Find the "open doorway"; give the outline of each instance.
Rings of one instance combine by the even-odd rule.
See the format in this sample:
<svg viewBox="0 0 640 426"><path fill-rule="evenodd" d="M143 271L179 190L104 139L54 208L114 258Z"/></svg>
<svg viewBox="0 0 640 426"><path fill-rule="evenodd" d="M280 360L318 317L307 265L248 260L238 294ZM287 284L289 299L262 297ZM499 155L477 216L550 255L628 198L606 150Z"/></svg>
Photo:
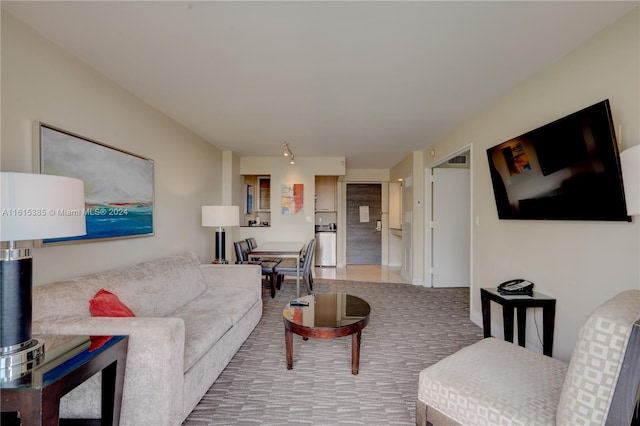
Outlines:
<svg viewBox="0 0 640 426"><path fill-rule="evenodd" d="M466 148L441 162L427 167L425 173L427 196L429 203L425 217L425 228L426 232L425 245L426 285L433 287L470 287L471 274L471 150Z"/></svg>

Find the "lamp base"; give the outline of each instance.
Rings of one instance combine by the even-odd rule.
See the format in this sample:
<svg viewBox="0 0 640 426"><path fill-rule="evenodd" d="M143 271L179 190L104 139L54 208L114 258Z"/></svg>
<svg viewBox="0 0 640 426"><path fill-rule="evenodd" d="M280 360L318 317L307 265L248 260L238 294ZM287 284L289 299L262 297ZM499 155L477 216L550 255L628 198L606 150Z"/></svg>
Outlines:
<svg viewBox="0 0 640 426"><path fill-rule="evenodd" d="M32 339L23 343L16 349L12 349L2 348L2 352L0 356L0 383L12 381L17 379L29 373L34 368L40 364L43 358L44 352L44 342L38 339Z"/></svg>
<svg viewBox="0 0 640 426"><path fill-rule="evenodd" d="M37 339L32 339L32 259L29 249L16 249L11 244L10 248L0 250L0 382L12 381L23 376L40 363L44 350L44 343Z"/></svg>
<svg viewBox="0 0 640 426"><path fill-rule="evenodd" d="M220 226L219 231L216 231L216 242L215 246L216 252L216 259L211 263L216 264L226 264L229 262L225 258L225 231Z"/></svg>
<svg viewBox="0 0 640 426"><path fill-rule="evenodd" d="M229 261L224 259L216 259L211 262L213 264L229 264Z"/></svg>

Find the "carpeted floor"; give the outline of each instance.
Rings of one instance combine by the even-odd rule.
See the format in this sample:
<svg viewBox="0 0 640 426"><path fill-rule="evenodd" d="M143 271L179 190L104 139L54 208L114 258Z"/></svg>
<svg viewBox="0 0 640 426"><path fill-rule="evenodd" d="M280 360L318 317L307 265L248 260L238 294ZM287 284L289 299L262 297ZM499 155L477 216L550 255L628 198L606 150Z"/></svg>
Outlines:
<svg viewBox="0 0 640 426"><path fill-rule="evenodd" d="M365 299L371 306L370 322L363 331L359 375L351 375L351 336L330 340L312 339L305 341L294 334L294 362L292 370L286 370L282 309L287 302L295 298L295 283L286 282L273 300L265 292L263 319L183 425L280 425L289 424L312 425L415 425L415 404L419 371L444 357L482 338L482 329L469 321L469 288L432 289L405 284L373 283L315 279L314 292L336 292L349 293Z"/></svg>

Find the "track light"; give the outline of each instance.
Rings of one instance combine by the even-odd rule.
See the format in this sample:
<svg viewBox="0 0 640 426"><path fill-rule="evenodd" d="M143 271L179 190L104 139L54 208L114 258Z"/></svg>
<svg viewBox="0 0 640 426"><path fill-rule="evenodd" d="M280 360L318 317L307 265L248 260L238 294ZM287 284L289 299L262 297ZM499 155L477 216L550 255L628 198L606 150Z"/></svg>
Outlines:
<svg viewBox="0 0 640 426"><path fill-rule="evenodd" d="M295 164L295 160L293 152L290 149L287 143L285 142L282 143L283 147L283 153L284 157L288 157L289 158L289 162L292 166L293 165Z"/></svg>
<svg viewBox="0 0 640 426"><path fill-rule="evenodd" d="M285 142L283 142L283 155L286 157L292 157L293 155L289 148L288 144Z"/></svg>

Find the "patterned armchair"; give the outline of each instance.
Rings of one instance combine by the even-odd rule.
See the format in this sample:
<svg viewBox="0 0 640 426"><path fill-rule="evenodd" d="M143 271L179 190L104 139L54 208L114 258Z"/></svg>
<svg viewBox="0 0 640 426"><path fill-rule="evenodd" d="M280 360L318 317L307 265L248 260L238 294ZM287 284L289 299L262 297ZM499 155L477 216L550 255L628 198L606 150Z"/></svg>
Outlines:
<svg viewBox="0 0 640 426"><path fill-rule="evenodd" d="M549 425L630 425L635 412L636 420L640 390L640 290L630 290L621 293L597 308L582 325L572 357L568 364L498 339L488 338L461 350L420 372L416 416L416 425L487 425L504 424Z"/></svg>

